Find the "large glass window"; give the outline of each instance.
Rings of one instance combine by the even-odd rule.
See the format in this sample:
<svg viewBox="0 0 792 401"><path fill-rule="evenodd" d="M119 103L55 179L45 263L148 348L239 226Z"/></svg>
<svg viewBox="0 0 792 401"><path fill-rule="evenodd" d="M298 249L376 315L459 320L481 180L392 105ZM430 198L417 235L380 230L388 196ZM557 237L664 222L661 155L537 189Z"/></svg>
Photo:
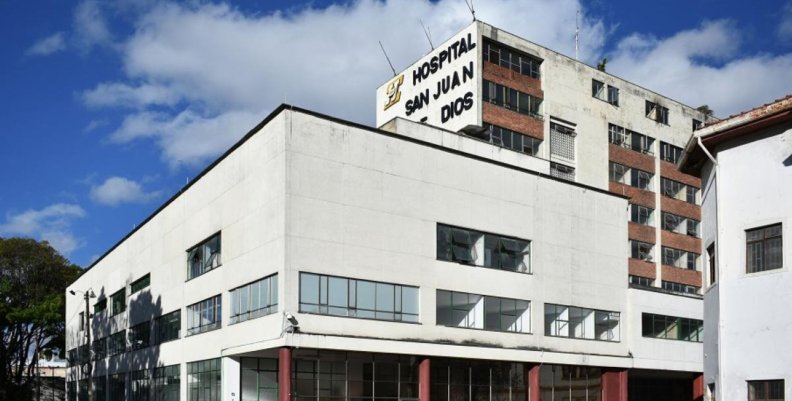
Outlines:
<svg viewBox="0 0 792 401"><path fill-rule="evenodd" d="M393 321L418 322L418 288L410 286L307 273L300 273L300 312Z"/></svg>
<svg viewBox="0 0 792 401"><path fill-rule="evenodd" d="M180 365L171 365L169 366L159 367L154 369L153 376L154 401L179 401L180 397Z"/></svg>
<svg viewBox="0 0 792 401"><path fill-rule="evenodd" d="M138 370L130 373L130 401L149 401L150 387L150 372L147 370Z"/></svg>
<svg viewBox="0 0 792 401"><path fill-rule="evenodd" d="M201 333L217 329L221 327L222 309L221 295L217 295L194 304L187 307L187 334L190 335Z"/></svg>
<svg viewBox="0 0 792 401"><path fill-rule="evenodd" d="M231 290L231 309L230 322L231 324L274 313L277 311L278 301L278 285L277 274L265 278L235 289Z"/></svg>
<svg viewBox="0 0 792 401"><path fill-rule="evenodd" d="M431 369L431 378L430 399L438 401L521 401L526 400L526 388L524 368L520 363L479 361L450 360L433 359Z"/></svg>
<svg viewBox="0 0 792 401"><path fill-rule="evenodd" d="M778 380L759 380L747 381L748 389L748 401L785 401L784 379L780 379Z"/></svg>
<svg viewBox="0 0 792 401"><path fill-rule="evenodd" d="M525 115L541 118L541 111L542 99L533 96L484 79L483 84L484 101L500 106Z"/></svg>
<svg viewBox="0 0 792 401"><path fill-rule="evenodd" d="M644 154L654 154L653 146L655 139L646 135L633 131L617 125L609 123L608 130L609 142Z"/></svg>
<svg viewBox="0 0 792 401"><path fill-rule="evenodd" d="M467 229L437 224L437 256L439 260L452 261L460 263L478 266L526 273L530 273L530 241Z"/></svg>
<svg viewBox="0 0 792 401"><path fill-rule="evenodd" d="M93 377L92 382L93 397L92 401L107 401L106 380L106 376Z"/></svg>
<svg viewBox="0 0 792 401"><path fill-rule="evenodd" d="M104 299L97 301L94 305L94 314L97 314L105 311L107 306L107 300L105 297Z"/></svg>
<svg viewBox="0 0 792 401"><path fill-rule="evenodd" d="M273 358L241 358L241 401L278 401L278 360Z"/></svg>
<svg viewBox="0 0 792 401"><path fill-rule="evenodd" d="M630 204L630 221L640 224L647 225L652 225L652 218L653 209L643 206L634 204Z"/></svg>
<svg viewBox="0 0 792 401"><path fill-rule="evenodd" d="M780 223L769 226L753 229L746 231L746 245L747 273L751 273L782 268L783 264L782 237L782 226Z"/></svg>
<svg viewBox="0 0 792 401"><path fill-rule="evenodd" d="M630 257L634 259L638 259L646 261L652 261L653 259L652 250L653 252L653 245L651 244L635 240L629 240L630 244L631 252Z"/></svg>
<svg viewBox="0 0 792 401"><path fill-rule="evenodd" d="M146 321L129 328L128 332L129 340L129 344L130 350L136 350L148 347L150 343L150 321Z"/></svg>
<svg viewBox="0 0 792 401"><path fill-rule="evenodd" d="M111 356L126 352L126 330L122 330L109 336L108 345L108 355Z"/></svg>
<svg viewBox="0 0 792 401"><path fill-rule="evenodd" d="M619 312L604 311L563 305L545 304L545 335L549 336L608 341L620 341Z"/></svg>
<svg viewBox="0 0 792 401"><path fill-rule="evenodd" d="M601 378L601 369L594 367L567 365L557 365L543 364L540 369L540 397L542 401L567 401L571 400L580 401L600 401L602 393Z"/></svg>
<svg viewBox="0 0 792 401"><path fill-rule="evenodd" d="M126 293L125 288L118 291L111 296L111 316L114 316L123 312L126 310Z"/></svg>
<svg viewBox="0 0 792 401"><path fill-rule="evenodd" d="M661 177L661 191L664 196L687 202L693 204L697 204L697 195L698 189L673 180Z"/></svg>
<svg viewBox="0 0 792 401"><path fill-rule="evenodd" d="M642 313L642 333L643 337L657 338L698 342L703 342L703 320L676 317L647 313Z"/></svg>
<svg viewBox="0 0 792 401"><path fill-rule="evenodd" d="M538 139L504 128L485 122L483 126L489 130L489 142L499 146L514 150L518 152L524 153L532 156L537 154L542 141Z"/></svg>
<svg viewBox="0 0 792 401"><path fill-rule="evenodd" d="M697 270L697 266L698 254L664 246L662 249L662 263L666 265L693 270Z"/></svg>
<svg viewBox="0 0 792 401"><path fill-rule="evenodd" d="M107 337L102 337L104 338L97 339L93 341L92 346L94 360L99 360L103 359L107 357Z"/></svg>
<svg viewBox="0 0 792 401"><path fill-rule="evenodd" d="M675 164L679 161L683 150L679 147L660 141L660 155L661 159L669 162Z"/></svg>
<svg viewBox="0 0 792 401"><path fill-rule="evenodd" d="M187 389L187 397L188 401L221 401L221 362L220 358L187 363L187 372L188 376Z"/></svg>
<svg viewBox="0 0 792 401"><path fill-rule="evenodd" d="M88 401L88 391L89 387L87 387L91 384L88 379L83 379L78 381L78 400L81 401Z"/></svg>
<svg viewBox="0 0 792 401"><path fill-rule="evenodd" d="M119 373L108 376L108 384L109 400L126 400L125 396L126 390L126 373Z"/></svg>
<svg viewBox="0 0 792 401"><path fill-rule="evenodd" d="M142 277L134 282L130 285L130 294L133 294L145 288L149 287L150 283L150 274L147 274Z"/></svg>
<svg viewBox="0 0 792 401"><path fill-rule="evenodd" d="M524 333L530 333L530 301L440 290L436 291L436 317L438 325L479 329L495 331L502 331Z"/></svg>
<svg viewBox="0 0 792 401"><path fill-rule="evenodd" d="M512 70L520 74L528 76L536 79L540 79L540 68L542 60L525 54L504 46L485 40L484 45L483 57L484 61L490 62Z"/></svg>
<svg viewBox="0 0 792 401"><path fill-rule="evenodd" d="M662 288L668 291L684 294L699 294L700 287L679 283L667 281L662 281Z"/></svg>
<svg viewBox="0 0 792 401"><path fill-rule="evenodd" d="M619 89L611 85L607 85L607 90L605 89L606 85L602 82L592 79L592 97L605 101L615 106L619 106Z"/></svg>
<svg viewBox="0 0 792 401"><path fill-rule="evenodd" d="M188 255L187 261L188 265L188 280L199 276L221 265L221 235L218 233L187 251Z"/></svg>
<svg viewBox="0 0 792 401"><path fill-rule="evenodd" d="M156 344L160 344L169 341L177 339L180 337L181 322L181 310L177 310L157 318L155 319L155 340Z"/></svg>
<svg viewBox="0 0 792 401"><path fill-rule="evenodd" d="M646 117L663 124L668 125L669 109L647 100L645 103L645 113Z"/></svg>

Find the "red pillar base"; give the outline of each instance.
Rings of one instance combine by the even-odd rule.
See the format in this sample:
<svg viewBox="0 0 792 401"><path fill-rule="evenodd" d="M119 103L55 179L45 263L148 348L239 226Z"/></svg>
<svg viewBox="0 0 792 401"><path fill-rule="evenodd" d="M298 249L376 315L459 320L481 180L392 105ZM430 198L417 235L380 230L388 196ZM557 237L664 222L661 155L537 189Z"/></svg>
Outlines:
<svg viewBox="0 0 792 401"><path fill-rule="evenodd" d="M540 401L540 364L526 364L524 367L525 372L527 388L526 397L527 401Z"/></svg>
<svg viewBox="0 0 792 401"><path fill-rule="evenodd" d="M420 361L419 366L419 401L430 401L431 381L431 359L427 357Z"/></svg>
<svg viewBox="0 0 792 401"><path fill-rule="evenodd" d="M291 401L291 381L292 361L291 348L284 347L279 349L278 357L279 361L278 379L279 401Z"/></svg>
<svg viewBox="0 0 792 401"><path fill-rule="evenodd" d="M703 373L699 373L694 377L693 382L693 401L704 401L704 378Z"/></svg>
<svg viewBox="0 0 792 401"><path fill-rule="evenodd" d="M628 371L625 369L603 369L602 374L602 401L628 401Z"/></svg>

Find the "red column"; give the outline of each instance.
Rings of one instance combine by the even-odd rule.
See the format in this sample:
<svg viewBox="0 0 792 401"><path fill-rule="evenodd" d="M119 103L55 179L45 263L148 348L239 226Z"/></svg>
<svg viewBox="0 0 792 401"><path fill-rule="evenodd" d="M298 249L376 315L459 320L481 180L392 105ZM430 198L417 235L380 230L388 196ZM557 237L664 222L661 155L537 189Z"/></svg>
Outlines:
<svg viewBox="0 0 792 401"><path fill-rule="evenodd" d="M703 401L704 397L704 378L703 373L697 373L693 380L693 401Z"/></svg>
<svg viewBox="0 0 792 401"><path fill-rule="evenodd" d="M419 364L419 401L430 401L431 377L431 359L426 356Z"/></svg>
<svg viewBox="0 0 792 401"><path fill-rule="evenodd" d="M291 380L292 362L291 349L287 347L283 347L279 349L278 359L279 357L278 383L279 395L279 401L291 401Z"/></svg>
<svg viewBox="0 0 792 401"><path fill-rule="evenodd" d="M525 372L525 378L527 386L526 390L526 397L527 401L540 401L540 364L525 364L524 368Z"/></svg>
<svg viewBox="0 0 792 401"><path fill-rule="evenodd" d="M626 369L603 369L602 374L602 401L628 401L628 374Z"/></svg>

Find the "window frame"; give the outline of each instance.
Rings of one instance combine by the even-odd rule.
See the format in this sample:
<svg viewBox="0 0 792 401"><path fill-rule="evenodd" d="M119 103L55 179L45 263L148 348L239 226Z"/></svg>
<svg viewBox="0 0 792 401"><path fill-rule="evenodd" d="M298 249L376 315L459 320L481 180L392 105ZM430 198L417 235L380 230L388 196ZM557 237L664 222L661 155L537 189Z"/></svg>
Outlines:
<svg viewBox="0 0 792 401"><path fill-rule="evenodd" d="M185 337L200 334L222 328L222 294L218 294L186 306L187 316L187 327ZM193 325L197 313L198 325ZM205 324L203 322L205 318L209 322ZM209 321L209 315L211 315L211 321Z"/></svg>
<svg viewBox="0 0 792 401"><path fill-rule="evenodd" d="M746 274L751 274L775 270L784 270L783 247L783 222L779 222L745 230L745 245L746 265L745 270ZM767 254L770 253L770 242L778 239L778 264L767 268ZM751 245L760 245L759 249L761 254L759 258L761 266L757 268L752 268L751 251ZM759 239L749 240L750 233L761 232L763 236ZM778 235L767 235L767 232L777 228Z"/></svg>
<svg viewBox="0 0 792 401"><path fill-rule="evenodd" d="M436 225L436 260L440 261L457 263L465 265L525 274L532 274L532 262L533 244L531 240L452 225L439 222ZM522 257L519 265L525 268L514 268L504 267L503 255L516 259ZM497 251L489 255L492 261L488 264L486 242L498 241ZM455 248L462 248L468 246L470 253L469 260L458 256ZM454 237L454 233L466 233L470 240L469 244L463 244ZM525 243L521 252L506 249L506 244L516 243ZM479 241L484 245L479 248L485 252L479 257L476 247ZM441 232L446 233L450 236L450 241L448 236L441 238ZM441 249L441 245L446 247Z"/></svg>
<svg viewBox="0 0 792 401"><path fill-rule="evenodd" d="M229 324L239 323L272 314L277 312L278 308L278 273L274 273L262 278L234 288L229 291L230 299ZM256 309L250 309L253 305L253 299L250 293L253 285L262 285L266 282L269 300L267 304ZM242 302L241 291L246 288L248 293L247 298L247 308L243 313L237 304ZM261 295L259 291L259 300Z"/></svg>
<svg viewBox="0 0 792 401"><path fill-rule="evenodd" d="M222 240L222 232L218 231L206 238L186 251L187 257L187 281L194 279L201 276L222 266L222 255L223 251ZM211 252L210 244L216 240L217 248L215 252ZM195 263L201 263L196 269ZM195 259L201 258L200 262Z"/></svg>
<svg viewBox="0 0 792 401"><path fill-rule="evenodd" d="M127 306L126 287L122 288L114 293L109 297L111 305L111 317L122 313L126 311ZM117 307L117 305L121 305L121 307Z"/></svg>
<svg viewBox="0 0 792 401"><path fill-rule="evenodd" d="M150 286L150 273L148 273L136 280L130 284L130 292L129 297L136 293Z"/></svg>

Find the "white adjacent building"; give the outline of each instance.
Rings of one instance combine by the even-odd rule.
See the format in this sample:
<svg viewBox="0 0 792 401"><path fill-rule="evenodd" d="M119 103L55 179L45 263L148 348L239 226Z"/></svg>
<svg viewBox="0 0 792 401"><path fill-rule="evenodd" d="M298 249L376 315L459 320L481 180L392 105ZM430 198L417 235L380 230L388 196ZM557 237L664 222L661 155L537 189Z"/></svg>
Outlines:
<svg viewBox="0 0 792 401"><path fill-rule="evenodd" d="M788 246L792 219L792 97L788 97L726 119L697 131L687 146L682 168L702 177L703 243L707 259L707 287L704 297L705 312L704 377L711 400L782 400L792 393L792 351L788 345L792 330L792 318L788 318L787 307L792 301L792 275L788 272L792 262Z"/></svg>
<svg viewBox="0 0 792 401"><path fill-rule="evenodd" d="M121 400L268 401L504 401L697 399L702 393L702 324L698 180L673 168L695 124L706 117L691 108L477 21L377 91L378 128L362 126L284 104L91 266L68 290L92 291L89 352L82 297L67 295L67 348L72 364L66 381L69 399L84 398L92 388L95 401Z"/></svg>

